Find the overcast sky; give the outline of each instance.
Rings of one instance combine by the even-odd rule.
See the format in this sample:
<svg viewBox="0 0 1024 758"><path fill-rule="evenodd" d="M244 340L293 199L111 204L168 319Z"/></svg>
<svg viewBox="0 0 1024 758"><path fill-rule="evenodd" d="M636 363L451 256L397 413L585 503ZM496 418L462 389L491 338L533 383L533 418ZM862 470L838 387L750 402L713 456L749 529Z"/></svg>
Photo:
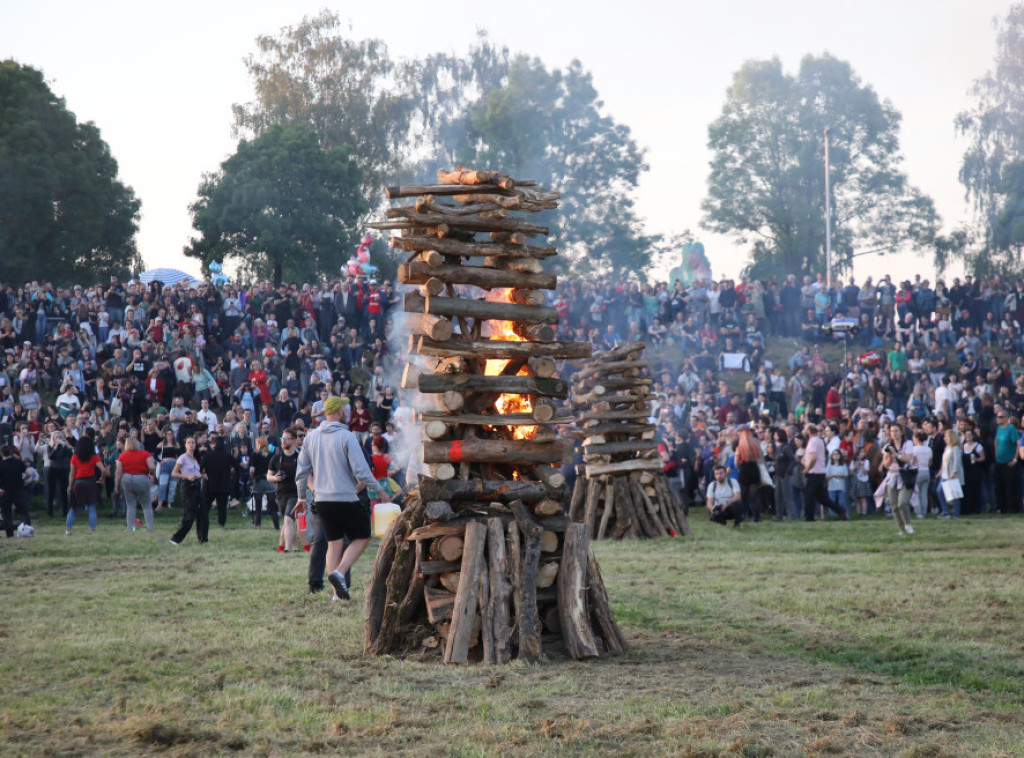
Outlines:
<svg viewBox="0 0 1024 758"><path fill-rule="evenodd" d="M350 22L352 36L383 38L396 59L442 51L466 53L478 28L486 28L494 41L542 59L549 67L561 67L577 57L591 73L609 114L631 127L651 166L639 188L639 208L651 231L670 233L690 228L705 242L716 274L736 274L745 261L745 252L727 239L698 230L708 170L707 125L719 115L732 74L748 59L779 56L790 74L804 55L828 52L851 63L855 72L903 114L901 142L909 179L934 199L947 230L970 217L956 173L966 142L954 134L953 117L970 103L970 84L992 67L995 36L992 21L1010 8L1008 0L866 0L828 3L821 0L725 0L716 3L614 2L417 3L402 1L352 3L186 0L171 4L103 1L38 0L7 4L0 27L0 56L39 68L80 121L94 121L119 162L121 177L143 201L139 246L147 266L175 266L197 274L198 263L181 255L192 230L186 206L194 199L203 172L214 170L233 150L231 105L252 99L242 58L254 51L257 34L274 33L328 6ZM932 269L930 261L902 254L880 262L876 255L857 259L858 278L884 269L903 276Z"/></svg>

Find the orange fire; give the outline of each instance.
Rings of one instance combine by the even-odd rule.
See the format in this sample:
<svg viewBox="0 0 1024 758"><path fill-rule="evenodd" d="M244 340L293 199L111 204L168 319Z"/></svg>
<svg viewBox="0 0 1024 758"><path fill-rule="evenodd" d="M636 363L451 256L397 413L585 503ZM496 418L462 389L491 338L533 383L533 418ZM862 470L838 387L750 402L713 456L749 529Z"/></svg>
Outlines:
<svg viewBox="0 0 1024 758"><path fill-rule="evenodd" d="M501 414L516 413L531 413L533 404L528 397L508 393L500 395L494 406ZM512 322L491 320L487 322L489 328L487 336L494 339L513 341L525 341L512 330ZM510 361L506 359L492 359L486 361L485 376L499 376ZM533 439L537 430L537 426L510 426L514 440ZM511 289L494 289L487 296L488 300L494 302L511 302ZM518 375L531 375L525 368L519 370Z"/></svg>

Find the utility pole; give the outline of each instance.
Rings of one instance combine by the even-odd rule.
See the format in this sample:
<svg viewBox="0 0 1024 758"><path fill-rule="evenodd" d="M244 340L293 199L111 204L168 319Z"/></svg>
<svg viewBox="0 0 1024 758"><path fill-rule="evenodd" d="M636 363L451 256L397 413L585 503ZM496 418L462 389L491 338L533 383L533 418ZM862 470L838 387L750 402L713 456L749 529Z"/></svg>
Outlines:
<svg viewBox="0 0 1024 758"><path fill-rule="evenodd" d="M830 128L826 127L824 131L825 159L825 213L826 235L825 245L826 253L826 285L831 289L832 283L831 231L830 194L829 153L829 138Z"/></svg>

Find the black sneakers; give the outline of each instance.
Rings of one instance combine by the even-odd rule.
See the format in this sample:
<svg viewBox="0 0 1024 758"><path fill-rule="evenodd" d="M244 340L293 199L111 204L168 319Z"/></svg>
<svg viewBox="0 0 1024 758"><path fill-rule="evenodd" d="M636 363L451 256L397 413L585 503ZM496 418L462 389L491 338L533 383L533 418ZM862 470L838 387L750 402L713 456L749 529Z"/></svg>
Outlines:
<svg viewBox="0 0 1024 758"><path fill-rule="evenodd" d="M338 596L346 600L350 599L348 587L343 574L336 570L329 573L328 580L334 588Z"/></svg>

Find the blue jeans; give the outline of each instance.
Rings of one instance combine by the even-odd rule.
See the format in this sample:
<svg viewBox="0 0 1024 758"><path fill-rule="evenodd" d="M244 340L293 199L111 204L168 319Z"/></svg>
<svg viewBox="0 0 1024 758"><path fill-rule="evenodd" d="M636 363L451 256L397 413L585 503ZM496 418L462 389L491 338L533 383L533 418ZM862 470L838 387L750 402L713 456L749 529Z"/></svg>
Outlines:
<svg viewBox="0 0 1024 758"><path fill-rule="evenodd" d="M90 530L94 531L97 527L97 506L94 504L86 506L88 510L88 519ZM70 508L66 520L66 529L70 530L74 525L76 517L76 508Z"/></svg>
<svg viewBox="0 0 1024 758"><path fill-rule="evenodd" d="M849 502L845 488L844 490L829 490L828 493L832 501L845 511L848 517L850 511Z"/></svg>
<svg viewBox="0 0 1024 758"><path fill-rule="evenodd" d="M158 501L172 506L175 497L178 480L170 476L175 464L175 460L166 460L159 463L158 474Z"/></svg>

